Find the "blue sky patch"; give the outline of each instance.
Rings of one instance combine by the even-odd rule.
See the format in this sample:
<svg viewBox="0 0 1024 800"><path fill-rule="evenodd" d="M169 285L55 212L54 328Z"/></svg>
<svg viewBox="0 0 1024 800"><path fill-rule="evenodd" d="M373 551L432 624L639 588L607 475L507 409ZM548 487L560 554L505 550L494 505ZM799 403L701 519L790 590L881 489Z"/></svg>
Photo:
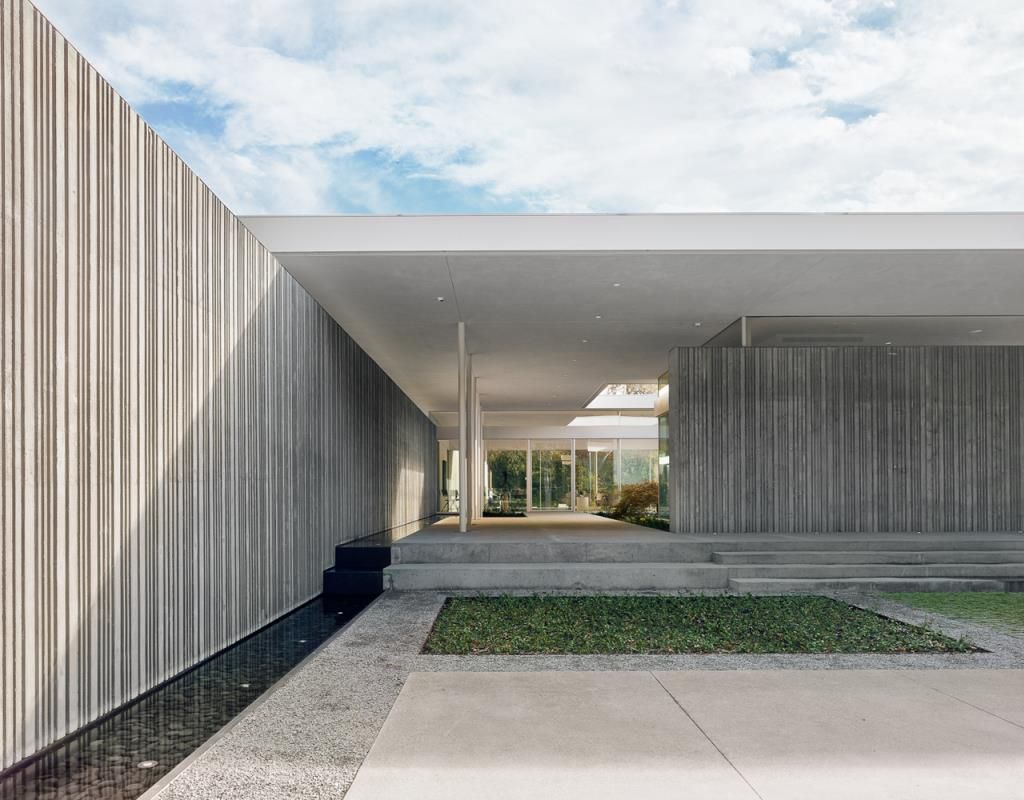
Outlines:
<svg viewBox="0 0 1024 800"><path fill-rule="evenodd" d="M212 105L204 99L204 95L189 84L176 83L168 85L167 99L139 104L136 110L151 127L160 132L175 128L183 129L206 136L219 137L223 135L225 128L225 117L224 110Z"/></svg>
<svg viewBox="0 0 1024 800"><path fill-rule="evenodd" d="M856 24L861 27L882 31L889 30L895 27L898 16L898 9L894 6L878 6L858 15L855 20Z"/></svg>
<svg viewBox="0 0 1024 800"><path fill-rule="evenodd" d="M768 71L784 69L793 66L791 51L780 49L751 50L752 64L754 71Z"/></svg>
<svg viewBox="0 0 1024 800"><path fill-rule="evenodd" d="M849 125L853 125L880 113L880 109L874 107L852 103L828 103L825 109L825 116L834 117L843 121Z"/></svg>
<svg viewBox="0 0 1024 800"><path fill-rule="evenodd" d="M523 199L496 196L485 187L464 185L435 174L433 170L408 157L395 158L385 151L371 148L335 159L336 170L339 180L338 187L330 192L329 203L339 213L513 213L531 210L530 205ZM350 193L349 176L355 177L358 182L373 183L375 190L375 197ZM462 153L452 162L471 163L472 159L469 153Z"/></svg>

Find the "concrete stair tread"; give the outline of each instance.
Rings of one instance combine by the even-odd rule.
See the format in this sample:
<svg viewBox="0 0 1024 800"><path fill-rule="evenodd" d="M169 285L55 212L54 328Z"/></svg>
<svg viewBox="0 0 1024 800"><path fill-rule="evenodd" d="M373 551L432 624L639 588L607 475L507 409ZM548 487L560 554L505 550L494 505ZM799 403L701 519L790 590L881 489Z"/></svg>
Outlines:
<svg viewBox="0 0 1024 800"><path fill-rule="evenodd" d="M737 591L754 592L779 592L802 591L806 592L851 589L858 590L905 591L1003 591L1007 588L1003 581L980 578L880 578L869 578L800 579L794 578L755 578L751 579L733 578L729 580L729 588Z"/></svg>
<svg viewBox="0 0 1024 800"><path fill-rule="evenodd" d="M746 551L715 551L712 555L713 562L728 565L763 564L972 564L1017 563L1024 562L1024 552L1017 550L933 550L915 551L897 550L861 551L809 550L799 551L780 551L768 550Z"/></svg>
<svg viewBox="0 0 1024 800"><path fill-rule="evenodd" d="M729 566L705 562L673 562L669 561L647 562L601 562L579 561L577 562L483 562L407 563L393 564L383 570L387 573L417 570L431 570L442 571L454 568L488 570L555 570L569 567L599 571L606 571L633 568L660 568L667 569L694 568L718 570L729 570Z"/></svg>
<svg viewBox="0 0 1024 800"><path fill-rule="evenodd" d="M1024 534L990 539L980 535L938 538L923 536L912 538L897 536L882 537L875 539L847 538L836 535L827 535L772 539L765 537L747 540L728 537L704 540L713 552L858 552L985 551L991 550L1012 551L1024 551Z"/></svg>
<svg viewBox="0 0 1024 800"><path fill-rule="evenodd" d="M550 562L542 563L398 564L384 569L385 586L398 590L439 589L524 589L545 590L572 589L596 591L607 590L675 590L685 587L720 588L725 587L729 568L704 562L631 562L613 563L591 562Z"/></svg>
<svg viewBox="0 0 1024 800"><path fill-rule="evenodd" d="M951 564L945 563L902 564L771 564L720 565L730 571L730 576L738 578L774 577L811 578L844 577L932 577L969 578L978 577L989 578L1024 577L1024 563Z"/></svg>

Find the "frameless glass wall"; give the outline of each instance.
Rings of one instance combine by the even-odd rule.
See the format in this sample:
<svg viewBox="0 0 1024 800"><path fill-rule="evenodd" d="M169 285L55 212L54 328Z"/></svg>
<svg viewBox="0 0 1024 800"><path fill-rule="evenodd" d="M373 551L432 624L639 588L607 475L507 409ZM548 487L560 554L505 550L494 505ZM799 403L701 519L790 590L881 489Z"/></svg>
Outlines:
<svg viewBox="0 0 1024 800"><path fill-rule="evenodd" d="M704 346L721 347L772 347L873 346L1024 345L1024 315L976 316L810 316L742 317L708 340Z"/></svg>
<svg viewBox="0 0 1024 800"><path fill-rule="evenodd" d="M655 410L658 420L658 462L659 496L658 513L660 517L668 519L670 515L668 490L670 469L669 444L669 373L666 372L659 377L658 399Z"/></svg>
<svg viewBox="0 0 1024 800"><path fill-rule="evenodd" d="M570 509L572 500L572 440L530 440L532 463L531 467L532 509L541 510Z"/></svg>
<svg viewBox="0 0 1024 800"><path fill-rule="evenodd" d="M526 511L527 502L527 462L528 440L487 440L485 444L486 465L485 470L485 488L486 494L484 508L490 512L513 513Z"/></svg>
<svg viewBox="0 0 1024 800"><path fill-rule="evenodd" d="M659 482L659 444L658 439L621 440L621 485L625 486L633 484L655 482Z"/></svg>
<svg viewBox="0 0 1024 800"><path fill-rule="evenodd" d="M438 512L443 513L459 513L459 453L457 440L439 440L438 445L438 481L439 493Z"/></svg>
<svg viewBox="0 0 1024 800"><path fill-rule="evenodd" d="M573 510L584 512L608 512L615 508L624 486L654 482L659 489L658 513L667 517L667 416L659 419L659 438L639 439L535 439L485 440L483 444L484 462L482 509L493 514L517 513L526 511ZM439 445L439 513L459 512L459 453L457 440L440 440Z"/></svg>
<svg viewBox="0 0 1024 800"><path fill-rule="evenodd" d="M576 465L576 510L587 512L610 510L618 500L618 483L616 471L618 440L575 439Z"/></svg>

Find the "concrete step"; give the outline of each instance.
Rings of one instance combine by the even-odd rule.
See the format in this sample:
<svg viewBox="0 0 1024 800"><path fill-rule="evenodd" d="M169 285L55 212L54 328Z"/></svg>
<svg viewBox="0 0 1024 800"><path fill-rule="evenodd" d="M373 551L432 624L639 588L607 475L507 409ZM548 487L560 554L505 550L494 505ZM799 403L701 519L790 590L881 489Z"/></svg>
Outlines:
<svg viewBox="0 0 1024 800"><path fill-rule="evenodd" d="M971 578L1024 579L1024 563L970 564L797 564L764 564L727 566L730 578L900 578Z"/></svg>
<svg viewBox="0 0 1024 800"><path fill-rule="evenodd" d="M719 537L694 537L668 534L661 540L570 540L556 541L537 539L482 541L475 537L466 540L426 541L411 539L396 543L390 552L393 564L514 563L649 563L653 562L686 563L712 560L712 554L719 554L722 563L743 563L750 553L842 553L845 560L853 553L909 553L910 563L921 563L916 560L918 553L971 552L972 556L959 561L989 563L975 554L981 552L1020 553L1019 560L1024 561L1024 535L987 538L983 535L959 536L916 536L898 535L861 538L836 534L779 538L768 536L751 537L726 535ZM794 558L781 559L792 563L801 559ZM735 552L737 561L728 559Z"/></svg>
<svg viewBox="0 0 1024 800"><path fill-rule="evenodd" d="M728 580L728 568L708 563L615 563L556 562L539 564L511 563L467 564L394 564L384 570L385 587L397 590L508 590L514 589L603 591L608 590L673 590L685 588L726 588Z"/></svg>
<svg viewBox="0 0 1024 800"><path fill-rule="evenodd" d="M863 551L882 552L923 551L1024 551L1024 534L1001 534L997 536L979 533L954 535L940 534L874 534L867 536L860 534L809 534L803 535L779 534L777 538L769 534L759 535L726 534L708 537L712 552L724 553L739 552L859 552Z"/></svg>
<svg viewBox="0 0 1024 800"><path fill-rule="evenodd" d="M923 578L857 578L835 579L754 579L732 578L728 583L730 588L738 592L757 594L768 593L814 593L849 590L866 591L937 591L952 592L975 591L1006 591L1006 585L1003 581L987 579Z"/></svg>
<svg viewBox="0 0 1024 800"><path fill-rule="evenodd" d="M726 565L815 564L980 564L1019 563L1024 560L1021 550L970 550L886 551L763 551L713 552L712 562Z"/></svg>
<svg viewBox="0 0 1024 800"><path fill-rule="evenodd" d="M662 563L710 562L711 545L706 543L691 543L680 537L666 535L663 541L617 541L613 540L547 541L541 540L481 542L473 539L464 543L440 542L404 542L393 546L391 560L393 564L489 564L493 563L514 564L573 563Z"/></svg>

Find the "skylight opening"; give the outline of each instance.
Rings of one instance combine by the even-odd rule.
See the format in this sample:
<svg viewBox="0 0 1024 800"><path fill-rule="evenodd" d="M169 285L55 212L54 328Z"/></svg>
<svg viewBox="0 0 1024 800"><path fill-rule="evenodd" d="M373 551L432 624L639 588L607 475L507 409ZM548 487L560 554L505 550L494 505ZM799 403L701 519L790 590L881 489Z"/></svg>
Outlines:
<svg viewBox="0 0 1024 800"><path fill-rule="evenodd" d="M652 427L658 425L657 417L646 417L615 415L596 415L594 416L577 416L570 422L568 426L581 427Z"/></svg>
<svg viewBox="0 0 1024 800"><path fill-rule="evenodd" d="M586 405L587 409L654 409L658 388L658 383L612 383L607 385Z"/></svg>

